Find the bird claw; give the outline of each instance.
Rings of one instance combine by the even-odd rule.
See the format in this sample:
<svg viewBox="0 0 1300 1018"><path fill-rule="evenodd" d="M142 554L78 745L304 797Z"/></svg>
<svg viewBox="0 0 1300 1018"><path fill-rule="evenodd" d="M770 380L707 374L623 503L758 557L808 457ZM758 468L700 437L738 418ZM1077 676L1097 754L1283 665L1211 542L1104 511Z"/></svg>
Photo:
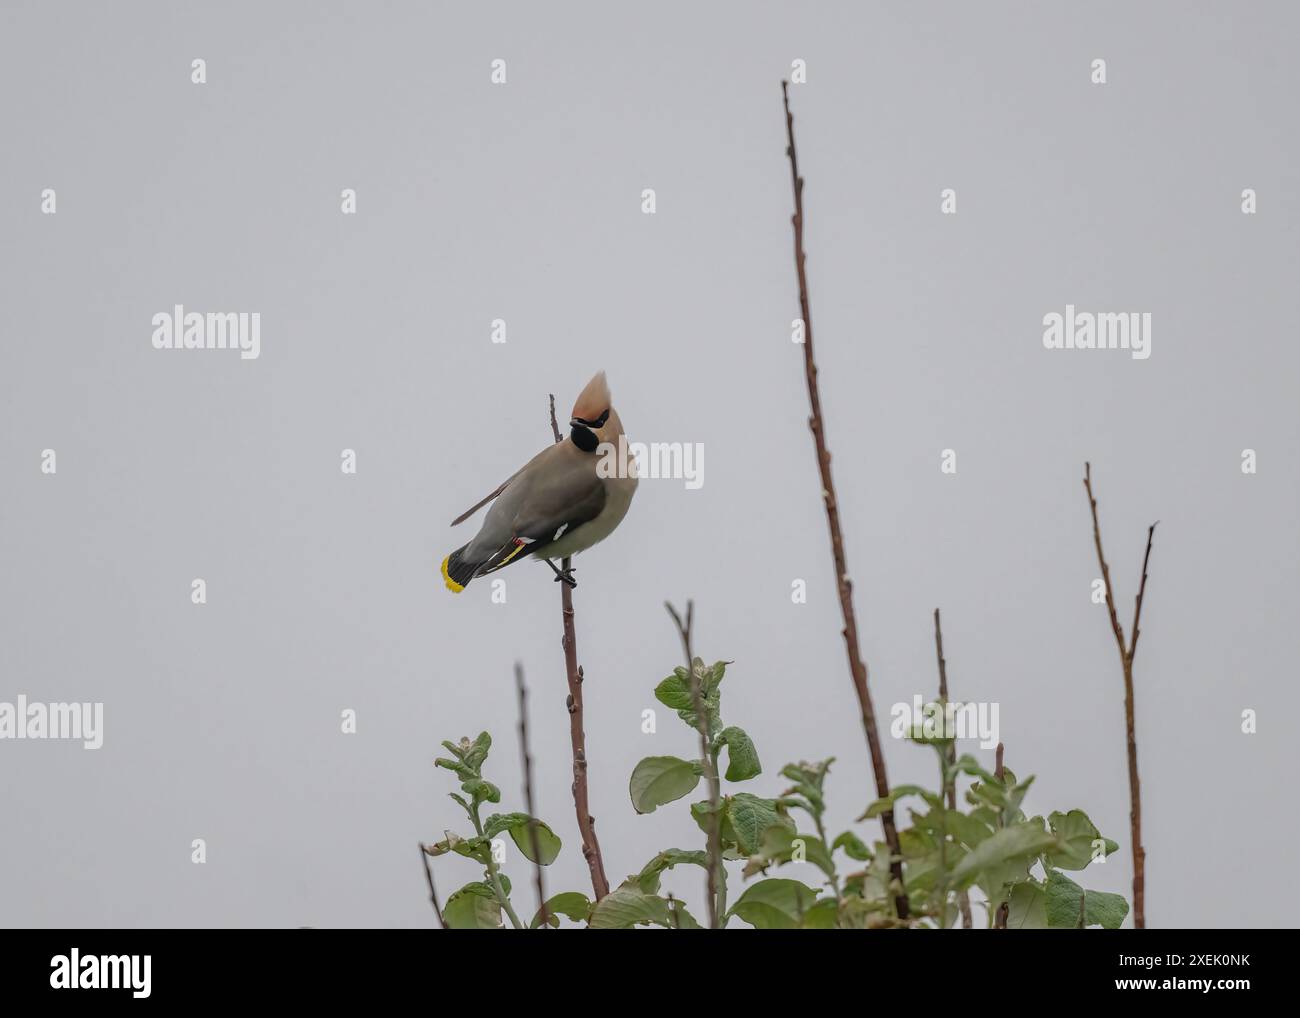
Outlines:
<svg viewBox="0 0 1300 1018"><path fill-rule="evenodd" d="M576 588L576 579L573 577L574 567L570 566L569 568L563 570L556 566L555 563L548 558L542 558L555 574L554 582L563 582L572 589Z"/></svg>
<svg viewBox="0 0 1300 1018"><path fill-rule="evenodd" d="M572 575L573 569L571 568L566 570L557 570L554 578L554 582L563 582L571 589L575 589L577 585L576 578Z"/></svg>

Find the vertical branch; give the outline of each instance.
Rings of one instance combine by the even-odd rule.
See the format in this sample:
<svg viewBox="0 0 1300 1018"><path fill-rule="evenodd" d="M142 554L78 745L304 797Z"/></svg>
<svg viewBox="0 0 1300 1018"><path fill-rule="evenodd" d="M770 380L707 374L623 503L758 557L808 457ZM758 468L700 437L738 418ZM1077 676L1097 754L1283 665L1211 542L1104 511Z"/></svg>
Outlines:
<svg viewBox="0 0 1300 1018"><path fill-rule="evenodd" d="M1101 570L1109 616L1121 659L1125 691L1125 712L1128 772L1130 791L1130 820L1133 864L1133 892L1134 926L1138 929L1145 929L1145 851L1141 841L1141 807L1135 726L1135 698L1133 680L1133 664L1140 628L1140 618L1148 575L1148 567L1156 523L1149 525L1139 590L1136 598L1131 635L1126 645L1113 594L1108 565L1103 553L1096 500L1092 491L1090 463L1085 463L1084 486L1088 496L1093 526L1095 546Z"/></svg>
<svg viewBox="0 0 1300 1018"><path fill-rule="evenodd" d="M535 882L539 905L538 917L539 929L546 929L548 925L543 873L540 859L541 851L538 837L532 775L532 760L529 747L527 713L527 695L522 664L517 662L515 666L515 676L519 713L519 732L524 781L524 789L526 808L530 819L528 827L534 862Z"/></svg>
<svg viewBox="0 0 1300 1018"><path fill-rule="evenodd" d="M1005 781L1004 754L1004 744L999 742L996 748L994 776L1000 784ZM1009 902L1003 900L998 906L994 923L994 929L1006 929L1009 916Z"/></svg>
<svg viewBox="0 0 1300 1018"><path fill-rule="evenodd" d="M1149 526L1147 539L1138 594L1135 600L1135 610L1128 654L1130 661L1134 658L1140 630L1139 628L1140 618L1148 575L1149 560L1154 534L1154 529L1158 522Z"/></svg>
<svg viewBox="0 0 1300 1018"><path fill-rule="evenodd" d="M872 703L869 692L867 667L861 656L852 597L852 586L846 562L836 496L831 473L831 455L827 446L817 378L804 252L803 178L799 175L787 81L782 83L788 143L787 152L791 169L794 197L794 252L804 333L804 362L810 409L809 425L814 438L844 624L843 635L846 645L852 679L859 703L863 727L867 738L878 798L889 797L889 786ZM900 845L893 812L890 808L881 814L883 832L891 854L891 873L898 888L895 899L898 917L905 920L909 914L908 899L904 888Z"/></svg>
<svg viewBox="0 0 1300 1018"><path fill-rule="evenodd" d="M939 676L939 697L945 709L945 718L947 717L946 708L949 696L939 607L934 612L935 637ZM974 926L968 891L963 890L958 892L958 902L961 915L963 928L970 929ZM950 773L946 779L944 791L949 809L955 811L957 807L956 796L956 773ZM949 746L946 756L947 767L951 768L956 759L955 739Z"/></svg>
<svg viewBox="0 0 1300 1018"><path fill-rule="evenodd" d="M722 867L720 836L721 810L721 790L717 770L716 757L711 748L711 732L692 647L693 613L693 601L688 600L685 623L670 603L664 603L679 632L686 658L693 708L697 721L701 760L709 790L711 819L707 842L707 904L709 929L719 928L719 916L723 909L724 902L719 892L724 885L725 877Z"/></svg>
<svg viewBox="0 0 1300 1018"><path fill-rule="evenodd" d="M441 928L446 930L446 925L436 891L427 847L421 842L419 846L431 902Z"/></svg>
<svg viewBox="0 0 1300 1018"><path fill-rule="evenodd" d="M584 733L582 687L584 675L577 658L572 591L568 584L561 583L563 630L562 644L565 654L568 688L567 707L570 717L570 729L573 763L572 791L579 830L583 846L583 855L589 867L595 900L599 900L609 893L609 885L604 870L600 847L595 832L595 818L589 814L587 764ZM556 417L554 396L550 395L550 422L556 443L563 441ZM571 557L562 559L561 568L567 571L571 565Z"/></svg>

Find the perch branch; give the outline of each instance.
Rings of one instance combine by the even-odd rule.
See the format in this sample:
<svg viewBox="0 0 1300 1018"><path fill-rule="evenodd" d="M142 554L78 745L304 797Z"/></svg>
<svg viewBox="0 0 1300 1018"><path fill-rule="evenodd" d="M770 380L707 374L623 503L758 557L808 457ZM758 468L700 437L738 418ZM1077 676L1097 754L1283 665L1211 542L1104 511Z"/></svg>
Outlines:
<svg viewBox="0 0 1300 1018"><path fill-rule="evenodd" d="M548 917L538 834L532 775L532 760L529 746L527 716L527 695L522 664L517 662L515 666L515 676L519 713L519 730L526 808L530 819L528 827L534 862L536 892L538 897L539 907L538 915L539 929L547 929Z"/></svg>
<svg viewBox="0 0 1300 1018"><path fill-rule="evenodd" d="M686 658L693 707L696 717L699 736L701 760L709 790L711 822L709 827L707 843L707 904L709 929L719 928L719 917L726 905L720 891L725 885L725 874L722 867L720 836L721 810L721 791L717 770L716 757L711 748L711 732L700 685L700 678L695 668L692 642L693 620L693 601L688 600L685 622L669 602L664 603L678 630Z"/></svg>
<svg viewBox="0 0 1300 1018"><path fill-rule="evenodd" d="M949 698L940 614L940 608L935 608L934 615L935 637L939 676L939 697L945 708L946 719L946 705ZM962 919L963 928L968 929L974 927L968 891L963 890L958 892L958 902ZM951 773L945 783L945 787L948 809L955 811L957 807L956 794L956 774ZM945 760L950 769L956 760L955 740L948 748Z"/></svg>
<svg viewBox="0 0 1300 1018"><path fill-rule="evenodd" d="M1131 635L1127 644L1119 621L1107 563L1103 552L1096 500L1092 489L1090 463L1085 463L1084 485L1088 497L1093 525L1094 541L1101 570L1109 616L1121 659L1125 692L1125 713L1130 803L1130 819L1133 866L1133 912L1135 929L1145 929L1145 851L1141 841L1141 802L1135 726L1135 698L1133 680L1133 664L1140 628L1140 618L1146 587L1149 561L1156 523L1149 525L1139 590L1136 598Z"/></svg>
<svg viewBox="0 0 1300 1018"><path fill-rule="evenodd" d="M844 624L843 635L846 645L852 679L859 703L862 723L868 743L878 798L889 797L889 785L873 707L869 692L867 667L861 656L852 596L852 583L848 573L835 491L831 471L831 456L827 445L817 378L818 370L814 359L813 336L806 272L804 244L803 179L799 174L787 82L782 81L782 89L794 199L794 252L804 333L804 364L810 407L809 425L814 438ZM893 810L889 809L880 814L883 832L891 854L891 875L898 888L895 899L898 917L905 920L909 914L908 898L904 888L900 846Z"/></svg>
<svg viewBox="0 0 1300 1018"><path fill-rule="evenodd" d="M569 689L567 708L569 713L573 766L572 791L579 830L583 846L583 854L589 869L595 898L597 902L609 893L609 887L595 830L595 819L589 813L587 766L583 720L583 669L578 665L571 587L566 583L561 583L563 630L562 644L565 652L567 682ZM550 398L550 421L556 444L564 440L556 419L554 394ZM566 556L561 563L562 570L570 570L571 558Z"/></svg>

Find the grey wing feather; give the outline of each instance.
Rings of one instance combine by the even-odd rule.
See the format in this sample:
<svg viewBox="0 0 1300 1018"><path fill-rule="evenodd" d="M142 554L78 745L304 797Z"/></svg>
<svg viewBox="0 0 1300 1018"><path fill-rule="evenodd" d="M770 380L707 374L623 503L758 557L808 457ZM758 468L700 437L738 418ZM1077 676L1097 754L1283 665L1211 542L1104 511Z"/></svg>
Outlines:
<svg viewBox="0 0 1300 1018"><path fill-rule="evenodd" d="M598 516L604 507L606 499L605 486L588 463L577 461L568 466L558 463L546 471L522 470L488 513L479 533L471 544L471 551L489 564L479 572L491 571L502 559L518 557L510 554L517 539L527 539L527 554L541 553L556 540L556 532L570 530Z"/></svg>
<svg viewBox="0 0 1300 1018"><path fill-rule="evenodd" d="M475 513L486 504L499 496L507 487L514 478L514 474L512 477L503 482L500 486L469 509L464 512L451 522L450 526L456 526L463 522Z"/></svg>

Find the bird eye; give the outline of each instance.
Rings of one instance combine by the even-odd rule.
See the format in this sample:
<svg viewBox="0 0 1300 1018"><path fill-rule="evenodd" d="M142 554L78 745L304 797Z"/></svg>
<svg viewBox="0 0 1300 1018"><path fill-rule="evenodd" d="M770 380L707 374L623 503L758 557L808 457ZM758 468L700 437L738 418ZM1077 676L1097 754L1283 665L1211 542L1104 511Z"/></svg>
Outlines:
<svg viewBox="0 0 1300 1018"><path fill-rule="evenodd" d="M583 426L590 428L600 428L604 426L608 419L610 411L608 408L595 420L588 420L580 418L574 418L574 422Z"/></svg>

